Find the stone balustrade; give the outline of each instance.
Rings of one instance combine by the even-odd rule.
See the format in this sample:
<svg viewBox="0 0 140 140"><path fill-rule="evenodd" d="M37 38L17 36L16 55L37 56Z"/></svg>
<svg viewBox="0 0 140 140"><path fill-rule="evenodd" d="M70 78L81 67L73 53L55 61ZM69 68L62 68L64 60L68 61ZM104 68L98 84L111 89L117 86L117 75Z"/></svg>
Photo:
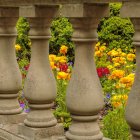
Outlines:
<svg viewBox="0 0 140 140"><path fill-rule="evenodd" d="M16 121L16 118L22 116L21 109L19 106L17 98L18 92L21 88L21 77L16 60L14 48L14 43L16 36L15 25L19 16L27 17L31 28L29 33L32 43L31 62L24 89L26 99L29 103L31 110L27 115L19 126L18 130L23 139L32 140L37 139L58 140L62 140L66 139L71 140L103 140L103 136L97 123L99 110L100 111L104 104L101 86L97 74L95 64L93 58L93 47L97 40L97 35L96 30L101 17L108 16L109 10L109 2L119 2L122 0L46 0L14 0L14 2L10 0L0 0L0 41L1 45L0 54L0 116L1 120L8 116L8 118L15 116L11 124L20 123ZM58 124L52 112L53 103L56 97L56 85L54 77L50 67L48 56L49 52L49 47L48 40L50 37L50 25L53 18L58 16L60 3L62 6L61 11L62 15L69 18L73 26L74 30L72 39L76 45L75 54L75 63L71 79L67 91L66 99L67 107L71 114L73 120L69 130L64 138L64 131L62 126ZM133 137L134 140L140 140L140 123L139 119L140 115L139 108L139 88L138 83L140 80L137 75L134 84L130 94L126 111L126 118L131 128ZM140 66L139 57L139 44L140 29L139 25L140 21L140 9L139 11L140 4L139 0L123 0L124 4L121 12L123 17L130 17L135 27L136 32L134 38L134 45L136 46L137 54L137 68L136 75L140 74L138 67Z"/></svg>
<svg viewBox="0 0 140 140"><path fill-rule="evenodd" d="M140 69L139 71L140 63L140 54L139 56L140 50L140 2L138 1L127 0L127 2L124 2L123 7L121 11L121 16L124 17L129 17L131 20L134 26L135 32L135 34L133 39L133 43L136 49L136 68L134 84L133 84L129 97L126 109L126 119L129 125L130 125L132 136L132 140L139 140L140 138L140 119L139 121L140 115L140 109L139 111L140 103L139 89L140 75ZM129 10L130 9L132 10Z"/></svg>

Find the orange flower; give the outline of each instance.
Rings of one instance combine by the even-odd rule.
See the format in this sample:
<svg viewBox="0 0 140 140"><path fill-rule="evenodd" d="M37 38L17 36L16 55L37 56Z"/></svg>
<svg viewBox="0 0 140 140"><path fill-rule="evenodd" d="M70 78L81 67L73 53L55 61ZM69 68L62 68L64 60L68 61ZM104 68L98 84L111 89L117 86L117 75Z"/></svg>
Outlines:
<svg viewBox="0 0 140 140"><path fill-rule="evenodd" d="M111 75L110 77L109 75L109 79L115 79L113 80L118 79L119 79L123 77L125 74L126 73L122 70L114 70Z"/></svg>
<svg viewBox="0 0 140 140"><path fill-rule="evenodd" d="M121 102L112 102L113 107L115 107L116 108L121 106L122 105Z"/></svg>
<svg viewBox="0 0 140 140"><path fill-rule="evenodd" d="M102 55L101 51L95 51L95 56L100 57L102 57L103 53Z"/></svg>
<svg viewBox="0 0 140 140"><path fill-rule="evenodd" d="M62 45L60 49L60 53L65 55L67 53L68 47L64 45Z"/></svg>

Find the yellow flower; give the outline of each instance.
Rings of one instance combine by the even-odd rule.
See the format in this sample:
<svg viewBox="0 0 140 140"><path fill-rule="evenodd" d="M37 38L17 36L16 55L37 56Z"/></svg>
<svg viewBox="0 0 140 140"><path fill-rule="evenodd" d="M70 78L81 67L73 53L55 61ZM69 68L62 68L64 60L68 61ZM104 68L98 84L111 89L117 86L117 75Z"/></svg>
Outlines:
<svg viewBox="0 0 140 140"><path fill-rule="evenodd" d="M120 63L114 63L115 68L116 67L120 66Z"/></svg>
<svg viewBox="0 0 140 140"><path fill-rule="evenodd" d="M113 50L107 53L107 54L113 57L120 55L119 54L117 51Z"/></svg>
<svg viewBox="0 0 140 140"><path fill-rule="evenodd" d="M68 73L64 72L58 72L57 74L57 78L58 80L61 79L65 80L70 78Z"/></svg>
<svg viewBox="0 0 140 140"><path fill-rule="evenodd" d="M101 53L102 52L106 50L106 46L101 46L100 49Z"/></svg>
<svg viewBox="0 0 140 140"><path fill-rule="evenodd" d="M54 61L56 59L56 55L52 54L49 55L49 60L52 61Z"/></svg>
<svg viewBox="0 0 140 140"><path fill-rule="evenodd" d="M116 57L111 60L115 63L125 64L126 63L126 59L123 57Z"/></svg>
<svg viewBox="0 0 140 140"><path fill-rule="evenodd" d="M118 48L117 50L118 52L122 52L121 48Z"/></svg>
<svg viewBox="0 0 140 140"><path fill-rule="evenodd" d="M95 54L95 56L100 57L102 57L102 55L101 51L96 51Z"/></svg>
<svg viewBox="0 0 140 140"><path fill-rule="evenodd" d="M21 50L21 46L18 44L16 44L15 47L16 51L17 51Z"/></svg>
<svg viewBox="0 0 140 140"><path fill-rule="evenodd" d="M124 86L127 88L128 88L132 87L134 80L134 74L131 74L125 77L121 78L119 82L126 85Z"/></svg>
<svg viewBox="0 0 140 140"><path fill-rule="evenodd" d="M67 53L68 47L64 45L62 45L60 49L60 53L65 55Z"/></svg>
<svg viewBox="0 0 140 140"><path fill-rule="evenodd" d="M55 69L56 68L55 63L51 61L50 64L52 69Z"/></svg>
<svg viewBox="0 0 140 140"><path fill-rule="evenodd" d="M108 65L107 67L109 70L113 69L113 66L112 65Z"/></svg>
<svg viewBox="0 0 140 140"><path fill-rule="evenodd" d="M121 88L120 84L116 84L116 86L114 86L118 89Z"/></svg>
<svg viewBox="0 0 140 140"><path fill-rule="evenodd" d="M121 55L123 57L127 56L126 55L126 53L122 52Z"/></svg>
<svg viewBox="0 0 140 140"><path fill-rule="evenodd" d="M59 62L62 63L66 63L67 62L66 59L60 59Z"/></svg>
<svg viewBox="0 0 140 140"><path fill-rule="evenodd" d="M129 99L128 98L128 95L124 94L126 95L122 95L122 99L125 100Z"/></svg>
<svg viewBox="0 0 140 140"><path fill-rule="evenodd" d="M134 78L135 76L135 74L133 73L129 74L128 77L130 77Z"/></svg>
<svg viewBox="0 0 140 140"><path fill-rule="evenodd" d="M59 62L61 58L62 57L57 57L59 56L55 57L54 61L55 60L57 62Z"/></svg>
<svg viewBox="0 0 140 140"><path fill-rule="evenodd" d="M115 108L118 107L122 105L125 105L128 98L128 95L124 94L122 95L116 95L111 98L112 102L111 102L114 108L115 106Z"/></svg>
<svg viewBox="0 0 140 140"><path fill-rule="evenodd" d="M100 42L99 41L96 45L96 47L99 47L100 46Z"/></svg>
<svg viewBox="0 0 140 140"><path fill-rule="evenodd" d="M132 61L136 58L135 54L129 54L128 53L127 58L128 61Z"/></svg>
<svg viewBox="0 0 140 140"><path fill-rule="evenodd" d="M98 46L95 46L95 51L98 51L99 50Z"/></svg>

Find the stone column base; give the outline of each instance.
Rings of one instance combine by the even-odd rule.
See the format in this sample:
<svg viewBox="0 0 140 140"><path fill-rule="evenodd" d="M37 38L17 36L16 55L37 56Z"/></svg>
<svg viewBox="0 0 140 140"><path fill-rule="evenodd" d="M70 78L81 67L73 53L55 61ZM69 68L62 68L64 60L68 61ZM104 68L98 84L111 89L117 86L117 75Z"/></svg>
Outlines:
<svg viewBox="0 0 140 140"><path fill-rule="evenodd" d="M33 128L26 126L23 124L19 124L19 135L23 136L26 140L65 140L64 131L64 129L62 125L61 124L57 124L56 126L45 128Z"/></svg>
<svg viewBox="0 0 140 140"><path fill-rule="evenodd" d="M10 115L0 115L0 128L14 134L17 134L18 132L18 125L19 123L23 123L26 117L27 113L20 113L22 114Z"/></svg>

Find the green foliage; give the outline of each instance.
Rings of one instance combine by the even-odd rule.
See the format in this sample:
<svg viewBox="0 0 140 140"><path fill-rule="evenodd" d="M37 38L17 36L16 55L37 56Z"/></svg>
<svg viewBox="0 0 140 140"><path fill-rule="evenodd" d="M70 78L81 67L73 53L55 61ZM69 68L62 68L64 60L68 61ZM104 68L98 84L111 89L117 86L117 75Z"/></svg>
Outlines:
<svg viewBox="0 0 140 140"><path fill-rule="evenodd" d="M24 49L28 49L29 51L31 44L31 42L28 36L29 30L30 28L29 23L28 23L26 18L20 17L18 21L16 26L18 34L16 41L16 44L18 44Z"/></svg>
<svg viewBox="0 0 140 140"><path fill-rule="evenodd" d="M24 67L28 65L30 60L31 54L31 42L28 36L29 31L30 27L29 28L29 23L28 23L26 18L20 17L18 21L16 26L18 34L16 41L16 45L17 43L21 48L20 50L16 52L18 62L22 75L26 76L27 71L26 71Z"/></svg>
<svg viewBox="0 0 140 140"><path fill-rule="evenodd" d="M64 128L67 129L71 123L71 119L70 114L67 110L65 98L66 94L66 90L68 82L65 80L57 80L57 97L56 99L57 107L54 113L54 114L57 118L58 121L62 123L63 123Z"/></svg>
<svg viewBox="0 0 140 140"><path fill-rule="evenodd" d="M133 26L129 19L123 19L119 17L111 17L105 20L104 21L101 27L101 31L100 29L98 33L99 39L99 41L104 42L105 42L109 45L109 49L117 48L121 48L122 50L126 50L126 51L130 49L127 49L132 47L132 38L134 34L134 31Z"/></svg>
<svg viewBox="0 0 140 140"><path fill-rule="evenodd" d="M124 117L124 111L125 109L123 107L121 108L122 107L112 110L114 111L109 111L108 113L103 119L102 124L103 122L103 127L102 129L104 136L109 138L113 140L130 140L129 126L127 124Z"/></svg>
<svg viewBox="0 0 140 140"><path fill-rule="evenodd" d="M51 27L51 36L52 36L50 40L50 53L53 54L58 54L60 49L61 45L66 45L68 47L68 51L67 55L68 55L70 61L73 61L74 59L74 45L72 41L71 42L71 38L73 31L73 30L72 26L67 18L62 17L58 17L60 18L55 18L57 19L53 20Z"/></svg>
<svg viewBox="0 0 140 140"><path fill-rule="evenodd" d="M16 44L22 49L16 50L16 53L17 59L19 66L22 76L23 80L23 87L24 85L24 81L27 74L28 69L31 55L31 51L30 46L31 48L31 42L28 36L29 31L30 27L29 29L29 23L28 23L26 18L20 17L18 21L16 26L18 35L16 40ZM21 90L18 97L19 103L23 103L25 104L24 108L27 109L28 109L28 103L25 98L23 93L22 90Z"/></svg>
<svg viewBox="0 0 140 140"><path fill-rule="evenodd" d="M120 16L120 10L122 6L122 3L110 3L109 7L110 5L110 17L113 16Z"/></svg>
<svg viewBox="0 0 140 140"><path fill-rule="evenodd" d="M119 16L120 14L121 3L115 3L117 4L112 3L111 5L110 3L110 17L108 18L103 18L100 23L98 29L98 37L100 42L105 43L109 46L109 49L114 49L120 48L124 51L126 52L129 51L132 46L132 39L134 34L134 30L133 25L129 19L126 19L122 18Z"/></svg>

